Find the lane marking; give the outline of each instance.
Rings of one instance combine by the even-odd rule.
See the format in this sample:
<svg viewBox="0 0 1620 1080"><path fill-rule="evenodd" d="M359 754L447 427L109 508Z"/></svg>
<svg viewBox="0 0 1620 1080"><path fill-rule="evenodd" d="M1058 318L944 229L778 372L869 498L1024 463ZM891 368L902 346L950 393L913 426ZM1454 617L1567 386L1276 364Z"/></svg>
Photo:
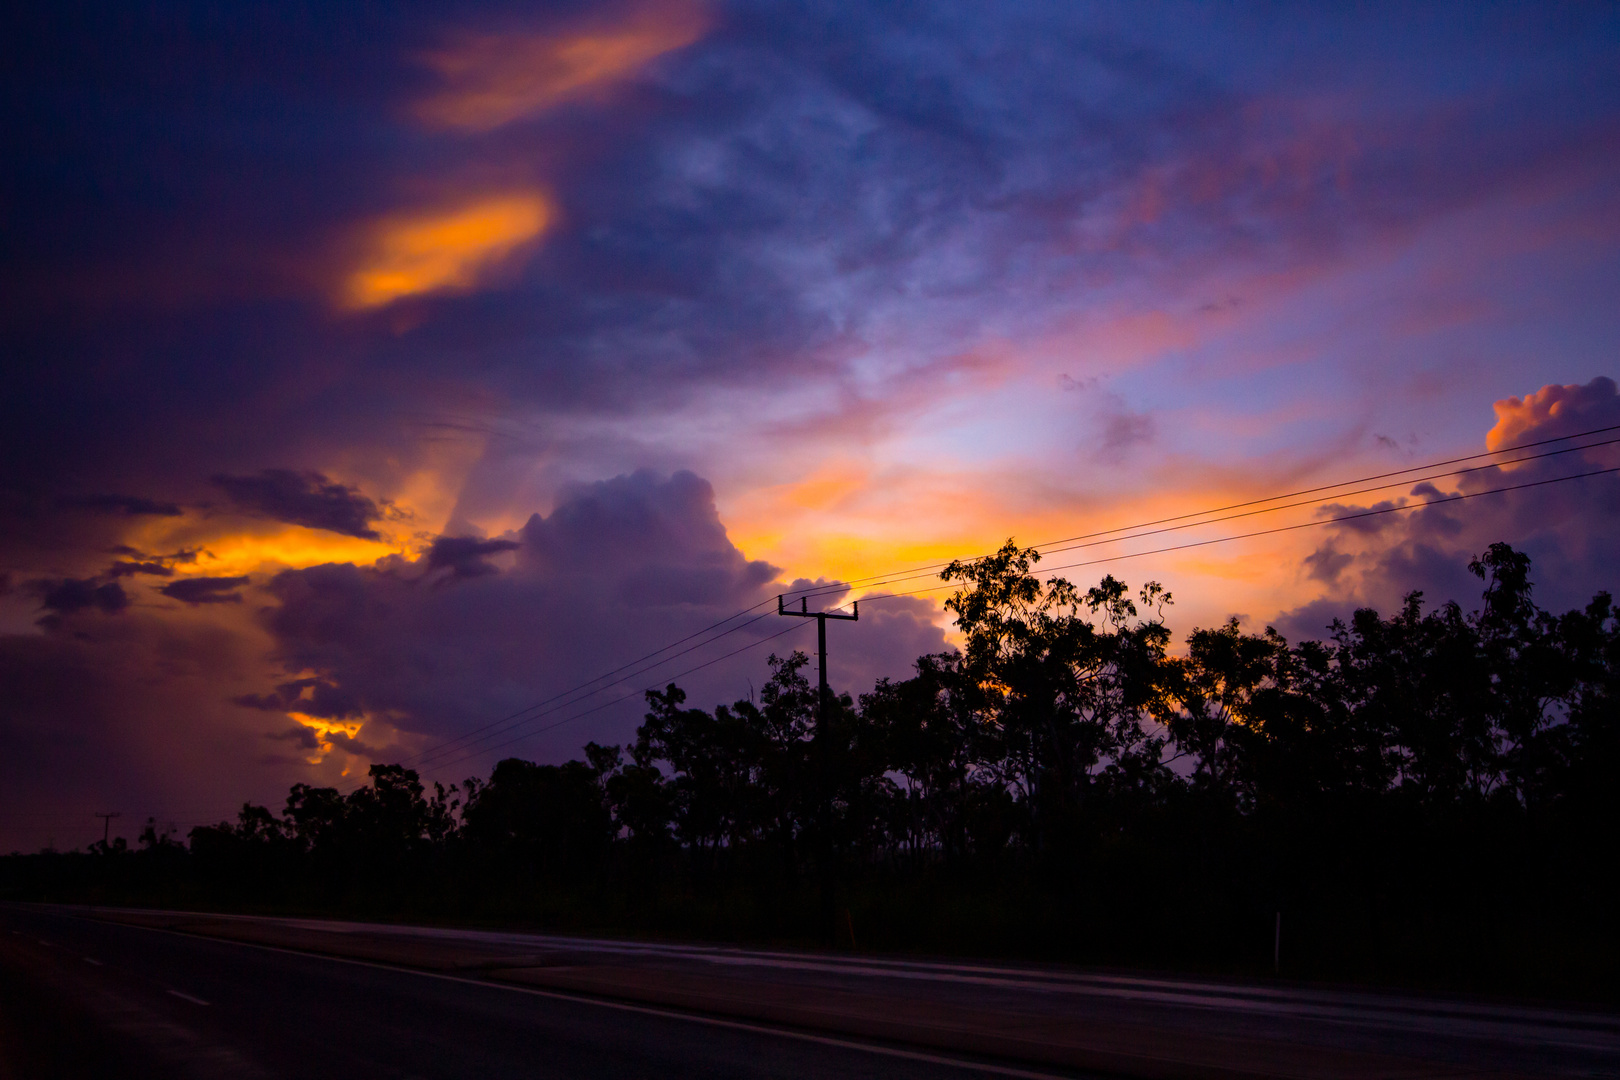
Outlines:
<svg viewBox="0 0 1620 1080"><path fill-rule="evenodd" d="M111 908L112 912L196 916L232 921L261 922L338 934L367 933L389 936L481 941L610 954L697 959L714 964L774 967L984 985L1181 1005L1198 1008L1292 1015L1343 1022L1380 1024L1388 1014L1402 1018L1393 1027L1410 1030L1413 1017L1462 1020L1470 1030L1480 1021L1507 1020L1516 1024L1616 1031L1616 1018L1610 1014L1429 999L1352 990L1324 991L1132 976L867 957L847 958L761 950L437 927L397 926L347 921Z"/></svg>
<svg viewBox="0 0 1620 1080"><path fill-rule="evenodd" d="M209 1002L174 989L169 989L166 993L199 1006L208 1006Z"/></svg>
<svg viewBox="0 0 1620 1080"><path fill-rule="evenodd" d="M1117 976L1091 976L966 964L945 964L870 958L809 957L799 954L710 947L621 942L599 939L444 928L394 927L326 920L268 919L269 923L347 933L363 930L389 936L464 939L510 943L571 945L566 951L673 956L718 964L791 968L1006 987L1018 989L1171 1004L1188 1007L1283 1016L1347 1026L1442 1035L1473 1039L1510 1037L1545 1046L1613 1053L1618 1030L1615 1016L1394 997L1382 998L1357 992L1325 993ZM265 946L250 946L353 963L363 962ZM540 993L491 981L464 979L471 984ZM210 913L209 918L249 922L259 917ZM453 977L383 964L379 968L447 978ZM1205 994L1164 992L1149 987L1201 990ZM163 930L184 936L230 941L185 931ZM597 998L575 998L553 992L549 995L605 1005ZM1023 978L986 977L986 973L1016 974ZM161 929L122 922L143 929Z"/></svg>
<svg viewBox="0 0 1620 1080"><path fill-rule="evenodd" d="M638 1005L561 992L476 979L369 961L331 956L274 946L211 937L162 928L115 923L130 928L180 936L193 940L229 945L434 979L488 989L501 990L621 1011L790 1039L1024 1080L1073 1080L1077 1074L1047 1073L862 1042L853 1040L651 1006ZM202 1006L208 1003L170 989L171 994Z"/></svg>
<svg viewBox="0 0 1620 1080"><path fill-rule="evenodd" d="M589 948L565 950L614 955L673 957L719 965L814 971L993 987L1308 1020L1344 1026L1470 1038L1514 1038L1534 1044L1613 1053L1619 1032L1614 1017L1547 1014L1520 1010L1429 1002L1407 998L1379 999L1353 993L1340 995L1111 976L1086 976L974 965L933 964L865 958L844 960L785 953L694 946L662 945L469 930L407 927L300 919L269 919L272 924L350 933L359 930L386 936L516 943L588 943ZM223 920L252 922L258 917L221 914ZM1000 972L1023 977L1001 977Z"/></svg>
<svg viewBox="0 0 1620 1080"><path fill-rule="evenodd" d="M82 958L85 963L97 966L104 966L101 961L88 957Z"/></svg>

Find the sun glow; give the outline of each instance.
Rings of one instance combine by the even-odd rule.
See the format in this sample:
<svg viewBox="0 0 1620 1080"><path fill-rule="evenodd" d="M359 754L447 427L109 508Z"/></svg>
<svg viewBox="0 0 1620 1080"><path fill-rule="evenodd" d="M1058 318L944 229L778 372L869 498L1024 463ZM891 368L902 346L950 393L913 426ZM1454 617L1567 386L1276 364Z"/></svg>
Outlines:
<svg viewBox="0 0 1620 1080"><path fill-rule="evenodd" d="M554 216L549 201L534 191L487 198L452 210L386 220L374 227L366 256L344 282L344 303L353 309L369 309L383 306L405 297L430 292L469 292L512 263L513 258L540 236Z"/></svg>
<svg viewBox="0 0 1620 1080"><path fill-rule="evenodd" d="M179 574L192 573L211 575L247 574L268 566L304 567L329 563L347 563L364 564L401 550L398 544L337 535L297 526L291 526L270 535L236 534L210 540L192 564L176 568Z"/></svg>

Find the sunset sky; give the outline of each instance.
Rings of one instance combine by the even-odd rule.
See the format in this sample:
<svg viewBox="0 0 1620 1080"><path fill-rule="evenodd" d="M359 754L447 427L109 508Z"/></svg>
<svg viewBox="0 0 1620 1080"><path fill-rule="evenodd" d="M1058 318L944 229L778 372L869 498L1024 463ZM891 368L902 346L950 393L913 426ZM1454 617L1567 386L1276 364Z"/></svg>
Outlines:
<svg viewBox="0 0 1620 1080"><path fill-rule="evenodd" d="M1620 425L1620 8L1611 5L803 4L42 5L6 16L0 226L0 462L0 851L97 840L104 810L131 839L148 816L183 832L252 800L278 808L293 781L354 787L372 762L405 761L448 783L512 754L552 762L634 733L640 689L676 676L705 708L758 688L769 652L815 648L807 620L778 619L773 598L813 582L882 575L1018 542L1049 547L1067 538ZM1311 637L1360 604L1388 610L1409 590L1474 604L1468 558L1501 539L1532 554L1539 601L1566 608L1620 583L1620 477L1560 478L1620 466L1615 430L1560 455L1428 480L1419 472L1311 495L1295 508L1047 555L1078 583L1162 581L1176 635L1229 618ZM870 600L830 632L834 688L858 693L952 641L937 590ZM750 608L606 690L497 723ZM1453 503L1113 561L1103 559L1454 495ZM937 586L918 577L817 596L811 606Z"/></svg>

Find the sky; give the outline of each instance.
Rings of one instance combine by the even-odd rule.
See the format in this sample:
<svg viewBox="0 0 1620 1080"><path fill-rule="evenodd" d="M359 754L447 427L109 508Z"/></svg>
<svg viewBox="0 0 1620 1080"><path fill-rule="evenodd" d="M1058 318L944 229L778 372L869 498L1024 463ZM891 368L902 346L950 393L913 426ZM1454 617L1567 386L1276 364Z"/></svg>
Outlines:
<svg viewBox="0 0 1620 1080"><path fill-rule="evenodd" d="M930 566L1017 540L1083 586L1106 574L1169 588L1176 635L1229 619L1313 638L1354 607L1478 600L1467 560L1499 540L1531 553L1538 600L1563 609L1620 586L1620 431L1549 443L1620 422L1620 10L1592 4L613 3L39 5L3 15L0 203L0 850L77 847L100 836L102 811L130 838L149 817L182 833L254 801L279 807L292 782L354 787L372 763L402 761L443 782L484 774L504 755L555 762L634 735L643 688L675 679L702 708L755 693L773 652L814 651L812 620L778 618L774 598L820 586L811 610L867 596L859 618L828 627L833 688L857 694L955 640ZM1091 535L1299 491L1300 495L1133 538Z"/></svg>

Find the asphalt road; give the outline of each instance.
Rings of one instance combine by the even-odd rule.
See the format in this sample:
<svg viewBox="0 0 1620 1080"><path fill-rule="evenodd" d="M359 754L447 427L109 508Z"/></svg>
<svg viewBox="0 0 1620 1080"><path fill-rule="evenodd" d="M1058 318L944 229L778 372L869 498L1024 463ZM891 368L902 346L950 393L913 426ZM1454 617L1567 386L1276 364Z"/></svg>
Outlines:
<svg viewBox="0 0 1620 1080"><path fill-rule="evenodd" d="M1281 1077L1316 1080L1620 1076L1620 1016L1612 1012L1266 983L1129 976L1057 967L944 962L445 928L171 912L0 907L0 1080L6 1077L688 1077L919 1077L1128 1075L1173 1080L1185 1077Z"/></svg>
<svg viewBox="0 0 1620 1080"><path fill-rule="evenodd" d="M705 1018L500 985L211 940L47 912L4 908L0 918L0 1075L29 1080L108 1078L419 1078L826 1077L961 1078L1002 1075L1066 1075L1059 1071L998 1067L900 1048Z"/></svg>

